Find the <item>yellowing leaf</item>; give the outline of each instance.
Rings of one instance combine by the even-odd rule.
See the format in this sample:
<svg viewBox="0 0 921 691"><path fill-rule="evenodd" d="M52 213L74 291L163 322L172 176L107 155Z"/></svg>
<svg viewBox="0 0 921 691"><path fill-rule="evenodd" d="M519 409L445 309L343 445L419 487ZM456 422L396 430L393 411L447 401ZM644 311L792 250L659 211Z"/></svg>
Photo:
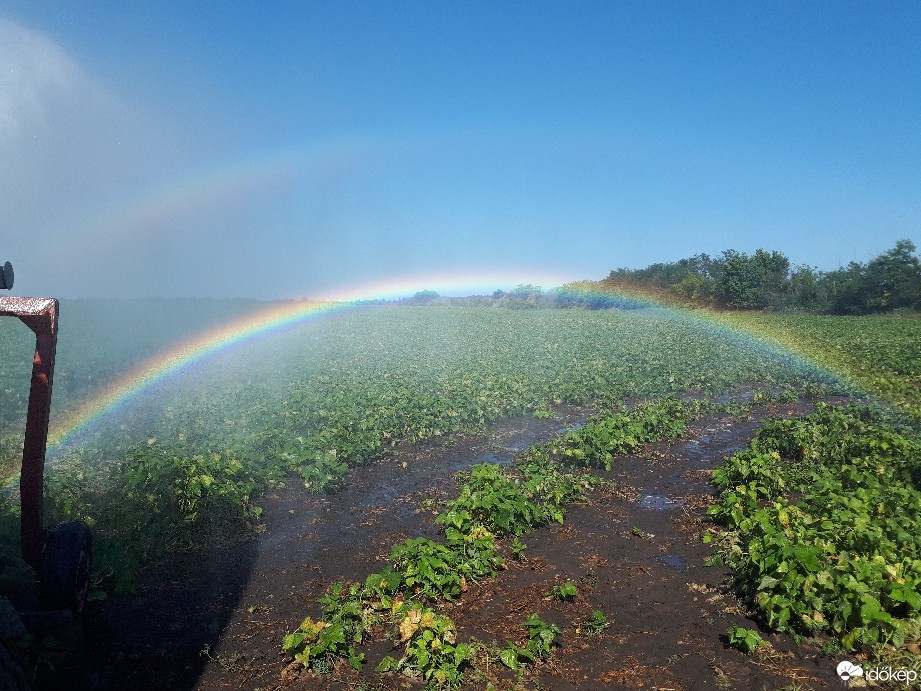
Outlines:
<svg viewBox="0 0 921 691"><path fill-rule="evenodd" d="M407 615L400 624L401 642L404 642L410 639L415 632L419 629L419 623L421 619L422 611L420 610L410 610Z"/></svg>

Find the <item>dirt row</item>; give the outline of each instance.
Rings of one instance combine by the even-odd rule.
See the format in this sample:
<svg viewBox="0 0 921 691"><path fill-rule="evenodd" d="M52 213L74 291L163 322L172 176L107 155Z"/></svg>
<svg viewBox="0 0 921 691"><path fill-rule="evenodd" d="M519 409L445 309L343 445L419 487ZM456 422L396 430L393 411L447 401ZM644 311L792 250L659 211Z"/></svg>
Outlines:
<svg viewBox="0 0 921 691"><path fill-rule="evenodd" d="M709 474L724 456L748 444L764 416L804 414L810 404L800 403L755 410L749 420L714 416L695 422L682 439L652 445L640 454L622 459L604 477L612 482L591 492L588 502L570 507L564 524L536 530L521 539L528 547L521 562L506 554L509 567L495 578L474 585L446 612L458 626L458 640L476 639L488 644L524 640L523 620L534 611L564 631L550 661L527 669L521 680L524 688L563 689L627 688L700 689L822 688L839 686L834 660L814 648L797 646L788 637L761 631L772 647L766 655L746 655L726 647L726 629L732 624L760 627L728 589L725 569L705 566L710 550L700 539L709 522L704 512L712 497ZM398 448L391 457L350 472L345 490L330 496L307 495L298 486L281 489L263 498L265 529L256 539L232 542L161 564L144 574L145 589L137 596L93 605L70 645L83 651L70 677L74 689L268 689L282 686L294 689L417 688L421 685L401 677L381 677L372 671L383 655L401 655L395 641L379 641L362 649L368 656L364 678L343 667L324 677L306 673L282 683L281 639L307 615L318 616L317 598L334 582L363 580L367 574L381 569L392 545L408 537L440 537L433 520L443 502L458 491L452 474L478 461L509 462L518 452L584 421L592 411L568 407L555 410L554 420L514 419L493 427L487 435ZM576 631L592 610L603 611L611 625L599 636L589 638ZM573 602L563 602L549 596L552 586L574 581L580 592ZM500 687L513 688L515 674L494 666L487 673ZM486 688L483 677L470 680L470 688Z"/></svg>

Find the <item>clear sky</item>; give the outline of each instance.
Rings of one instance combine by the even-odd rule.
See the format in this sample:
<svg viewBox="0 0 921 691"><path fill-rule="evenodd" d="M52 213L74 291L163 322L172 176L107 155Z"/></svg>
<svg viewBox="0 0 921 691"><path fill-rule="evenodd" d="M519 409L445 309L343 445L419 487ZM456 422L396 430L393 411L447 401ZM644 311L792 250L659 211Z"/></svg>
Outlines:
<svg viewBox="0 0 921 691"><path fill-rule="evenodd" d="M921 2L903 2L647 2L443 2L255 2L3 0L0 4L0 261L13 261L17 293L67 297L119 295L302 297L422 276L484 274L599 279L615 267L641 267L706 251L780 249L796 262L831 270L852 260L866 261L906 237L921 245Z"/></svg>

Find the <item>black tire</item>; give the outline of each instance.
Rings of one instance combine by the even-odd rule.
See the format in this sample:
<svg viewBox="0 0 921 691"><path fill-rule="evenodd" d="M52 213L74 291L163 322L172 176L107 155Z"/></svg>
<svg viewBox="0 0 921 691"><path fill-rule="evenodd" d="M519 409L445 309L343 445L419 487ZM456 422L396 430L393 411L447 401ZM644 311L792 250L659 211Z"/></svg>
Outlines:
<svg viewBox="0 0 921 691"><path fill-rule="evenodd" d="M42 604L45 609L56 610L71 610L76 614L80 614L85 604L88 593L90 575L92 568L92 536L89 527L81 521L70 520L60 523L48 532L42 554L41 592Z"/></svg>

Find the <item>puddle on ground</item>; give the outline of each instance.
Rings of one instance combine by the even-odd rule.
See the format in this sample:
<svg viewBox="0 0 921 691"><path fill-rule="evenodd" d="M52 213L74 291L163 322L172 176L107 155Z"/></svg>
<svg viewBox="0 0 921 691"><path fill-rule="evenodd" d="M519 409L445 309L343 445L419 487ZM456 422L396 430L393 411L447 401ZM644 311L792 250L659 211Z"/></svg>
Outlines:
<svg viewBox="0 0 921 691"><path fill-rule="evenodd" d="M753 400L755 395L755 391L745 391L740 393L730 393L721 395L713 399L717 404L726 404L732 402L748 402Z"/></svg>
<svg viewBox="0 0 921 691"><path fill-rule="evenodd" d="M680 570L688 570L688 565L684 559L679 556L670 554L657 556L655 560L661 562L673 568Z"/></svg>
<svg viewBox="0 0 921 691"><path fill-rule="evenodd" d="M512 456L507 453L484 452L476 457L476 458L471 465L475 465L481 463L506 464L510 462Z"/></svg>
<svg viewBox="0 0 921 691"><path fill-rule="evenodd" d="M440 457L440 463L422 464L414 462L407 472L398 471L381 482L380 466L369 465L362 468L353 469L349 488L339 497L354 506L369 507L394 507L398 521L411 518L419 508L416 499L407 500L416 487L428 487L437 479L470 469L473 464L490 463L506 466L510 465L515 457L528 448L554 436L554 428L549 425L565 424L567 420L547 421L526 420L524 429L507 432L504 439L493 437L489 442L488 449L472 447L469 454L447 447L443 450L432 448L431 455ZM586 417L580 416L569 429L577 429L583 425ZM355 479L355 475L360 475L361 479ZM337 530L344 529L340 525Z"/></svg>
<svg viewBox="0 0 921 691"><path fill-rule="evenodd" d="M514 453L520 452L536 444L540 444L540 439L535 435L528 435L527 437L507 443L504 448L508 451Z"/></svg>
<svg viewBox="0 0 921 691"><path fill-rule="evenodd" d="M559 428L556 432L560 435L566 434L564 433L568 432L575 432L582 428L584 424L583 422L577 422L572 425L568 427Z"/></svg>
<svg viewBox="0 0 921 691"><path fill-rule="evenodd" d="M697 468L714 467L720 464L724 458L733 455L746 448L747 444L739 443L748 439L748 428L755 429L755 424L750 422L743 422L726 429L710 428L696 439L689 439L678 442L675 447L675 453L687 459Z"/></svg>
<svg viewBox="0 0 921 691"><path fill-rule="evenodd" d="M531 447L532 446L541 444L553 436L561 436L569 431L575 431L581 428L584 424L585 418L575 422L570 426L556 429L555 433L548 432L543 432L539 430L525 430L514 435L505 442L504 450L514 455ZM507 463L507 460L499 460L500 463ZM504 456L500 454L500 458L504 459Z"/></svg>
<svg viewBox="0 0 921 691"><path fill-rule="evenodd" d="M502 465L508 465L513 457L515 452L490 451L481 453L474 457L461 457L448 464L446 468L449 473L452 474L462 471L468 470L474 465L482 463L492 463Z"/></svg>
<svg viewBox="0 0 921 691"><path fill-rule="evenodd" d="M639 500L640 508L660 511L674 509L678 507L683 503L679 500L673 499L664 494L658 493L648 493L641 496Z"/></svg>

